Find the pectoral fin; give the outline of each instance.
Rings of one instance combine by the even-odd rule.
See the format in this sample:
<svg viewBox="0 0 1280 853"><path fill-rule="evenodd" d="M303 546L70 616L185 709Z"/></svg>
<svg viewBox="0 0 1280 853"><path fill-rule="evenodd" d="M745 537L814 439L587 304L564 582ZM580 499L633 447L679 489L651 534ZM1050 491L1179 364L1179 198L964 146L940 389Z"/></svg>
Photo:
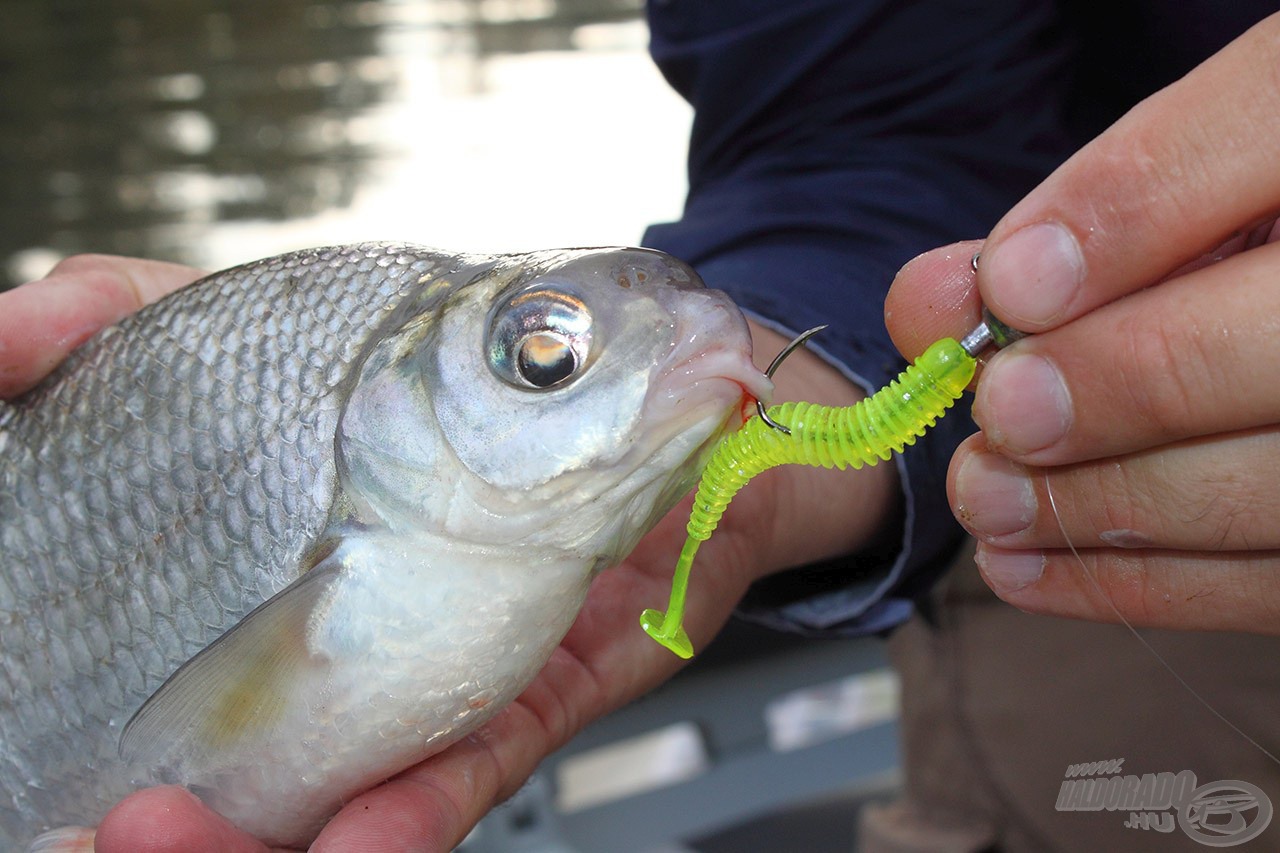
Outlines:
<svg viewBox="0 0 1280 853"><path fill-rule="evenodd" d="M26 853L94 853L95 830L86 827L68 826L45 832L33 840L27 848Z"/></svg>
<svg viewBox="0 0 1280 853"><path fill-rule="evenodd" d="M244 738L263 733L280 720L294 696L300 679L312 669L329 665L309 650L308 633L313 615L326 604L334 581L342 570L340 561L325 560L257 608L202 651L185 663L145 702L123 730L119 748L121 758L130 763L179 767L192 762L205 766L213 754L240 744Z"/></svg>

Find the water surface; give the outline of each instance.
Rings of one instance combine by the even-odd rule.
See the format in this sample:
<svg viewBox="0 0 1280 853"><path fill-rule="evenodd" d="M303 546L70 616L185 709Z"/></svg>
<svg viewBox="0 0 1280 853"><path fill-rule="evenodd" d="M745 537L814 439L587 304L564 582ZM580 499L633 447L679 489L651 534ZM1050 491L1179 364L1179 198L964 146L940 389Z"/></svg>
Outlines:
<svg viewBox="0 0 1280 853"><path fill-rule="evenodd" d="M302 246L370 239L405 239L452 249L506 251L558 245L634 243L646 223L676 215L684 189L683 149L689 113L647 59L640 0L282 0L258 2L79 0L5 0L6 26L0 30L0 287L42 275L61 256L91 250L172 259L214 268Z"/></svg>

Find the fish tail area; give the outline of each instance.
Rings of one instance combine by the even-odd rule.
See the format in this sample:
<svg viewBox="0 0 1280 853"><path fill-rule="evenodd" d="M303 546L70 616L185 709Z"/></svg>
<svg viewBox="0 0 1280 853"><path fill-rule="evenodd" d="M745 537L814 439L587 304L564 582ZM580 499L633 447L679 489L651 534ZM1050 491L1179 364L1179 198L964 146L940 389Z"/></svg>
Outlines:
<svg viewBox="0 0 1280 853"><path fill-rule="evenodd" d="M52 830L41 835L34 840L27 849L27 853L93 853L96 831L90 828L74 826L68 826Z"/></svg>

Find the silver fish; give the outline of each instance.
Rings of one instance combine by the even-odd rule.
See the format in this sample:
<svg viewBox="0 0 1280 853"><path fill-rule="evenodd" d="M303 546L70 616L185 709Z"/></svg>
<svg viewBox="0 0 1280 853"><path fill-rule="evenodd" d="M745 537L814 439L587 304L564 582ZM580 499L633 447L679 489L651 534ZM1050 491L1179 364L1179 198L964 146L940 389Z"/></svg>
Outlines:
<svg viewBox="0 0 1280 853"><path fill-rule="evenodd" d="M750 363L749 337L740 312L678 260L647 250L568 250L504 256L449 256L415 246L369 244L299 252L214 274L98 334L37 389L0 410L0 849L8 850L53 827L95 824L112 804L140 785L183 783L239 826L271 844L304 845L348 798L448 745L494 715L529 683L571 625L594 573L617 562L691 485L710 445L769 384Z"/></svg>

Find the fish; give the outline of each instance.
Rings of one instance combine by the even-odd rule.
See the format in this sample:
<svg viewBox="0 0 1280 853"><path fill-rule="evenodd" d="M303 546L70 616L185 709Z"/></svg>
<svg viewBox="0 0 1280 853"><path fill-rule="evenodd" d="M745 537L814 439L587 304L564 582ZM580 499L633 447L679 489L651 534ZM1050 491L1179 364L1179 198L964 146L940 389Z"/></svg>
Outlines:
<svg viewBox="0 0 1280 853"><path fill-rule="evenodd" d="M0 410L0 849L11 850L61 826L93 827L114 803L142 785L183 784L239 827L271 845L305 846L349 798L455 742L498 713L533 679L571 626L595 574L617 563L692 486L711 448L772 386L753 364L746 320L725 294L705 288L690 266L646 248L572 249L505 255L454 255L411 244L368 243L299 251L213 274L108 327L75 351L46 381Z"/></svg>

